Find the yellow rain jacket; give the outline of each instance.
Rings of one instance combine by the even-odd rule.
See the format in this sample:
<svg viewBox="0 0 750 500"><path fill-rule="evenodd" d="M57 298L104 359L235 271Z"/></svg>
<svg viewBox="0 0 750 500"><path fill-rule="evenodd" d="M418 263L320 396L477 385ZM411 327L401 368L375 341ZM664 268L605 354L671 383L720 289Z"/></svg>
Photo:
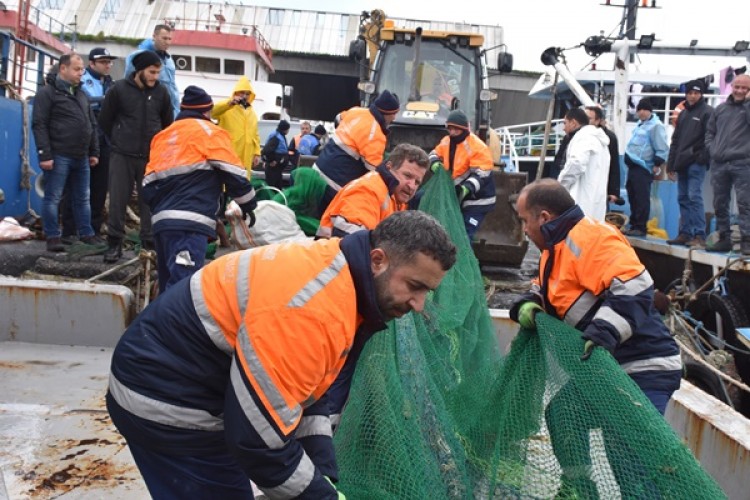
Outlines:
<svg viewBox="0 0 750 500"><path fill-rule="evenodd" d="M212 119L218 120L218 125L229 132L234 150L240 158L247 171L248 179L253 165L253 157L261 155L260 139L258 129L258 118L251 104L256 96L248 78L242 75L234 88L232 96L215 104L211 114ZM236 105L231 104L234 94L243 91L250 92L247 100L248 106Z"/></svg>

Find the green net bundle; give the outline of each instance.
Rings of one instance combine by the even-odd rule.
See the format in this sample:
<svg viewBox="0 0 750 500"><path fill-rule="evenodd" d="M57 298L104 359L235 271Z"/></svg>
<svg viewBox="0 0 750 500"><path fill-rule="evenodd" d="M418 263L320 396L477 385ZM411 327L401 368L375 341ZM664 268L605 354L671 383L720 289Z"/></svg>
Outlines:
<svg viewBox="0 0 750 500"><path fill-rule="evenodd" d="M411 314L392 323L388 330L373 337L363 351L335 440L341 480L338 487L350 499L591 499L700 499L725 498L717 484L704 471L661 416L609 354L598 348L587 362L580 361L583 344L579 332L544 314L537 315L538 332L520 331L507 357L502 357L486 305L481 275L468 242L450 178L442 170L429 182L420 208L435 216L447 228L459 250L459 259L429 302L424 314Z"/></svg>

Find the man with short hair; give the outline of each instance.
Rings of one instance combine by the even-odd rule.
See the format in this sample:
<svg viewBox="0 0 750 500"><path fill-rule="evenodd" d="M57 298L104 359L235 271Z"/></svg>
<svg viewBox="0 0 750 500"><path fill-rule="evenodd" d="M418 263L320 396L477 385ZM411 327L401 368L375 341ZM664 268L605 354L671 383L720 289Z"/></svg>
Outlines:
<svg viewBox="0 0 750 500"><path fill-rule="evenodd" d="M661 172L661 167L667 160L669 150L665 128L654 111L649 98L642 98L635 109L639 120L626 147L624 161L628 168L626 186L631 212L629 229L623 232L628 236L647 236L647 224L650 213L650 191L654 176Z"/></svg>
<svg viewBox="0 0 750 500"><path fill-rule="evenodd" d="M702 190L704 180L709 163L708 151L704 144L708 121L714 109L704 101L705 84L698 79L686 83L686 96L684 108L677 116L674 130L671 140L667 169L670 180L678 180L678 201L680 209L680 223L677 237L666 242L671 245L675 244L698 248L705 247L706 224Z"/></svg>
<svg viewBox="0 0 750 500"><path fill-rule="evenodd" d="M241 76L234 88L232 96L227 99L217 102L211 113L211 117L217 121L219 126L229 132L235 152L240 158L246 170L247 179L251 178L252 168L260 163L261 154L260 139L258 127L258 117L252 105L255 99L256 95L250 82L246 76Z"/></svg>
<svg viewBox="0 0 750 500"><path fill-rule="evenodd" d="M388 160L384 161L377 169L347 184L332 200L321 219L316 237L341 237L363 229L374 229L378 223L394 212L406 210L408 202L413 198L422 182L428 166L428 157L422 149L410 144L399 144L390 154Z"/></svg>
<svg viewBox="0 0 750 500"><path fill-rule="evenodd" d="M144 40L139 44L138 49L127 57L125 72L126 77L134 71L133 64L133 58L139 53L145 50L153 51L157 53L161 61L161 71L159 74L159 81L165 86L169 93L173 110L174 118L180 111L180 93L176 83L176 67L174 61L168 51L172 43L172 29L169 25L163 24L157 24L154 29L152 38Z"/></svg>
<svg viewBox="0 0 750 500"><path fill-rule="evenodd" d="M462 110L454 110L449 115L446 121L447 134L429 155L431 169L444 168L450 172L455 186L457 198L461 208L467 235L471 241L474 237L486 215L494 209L496 201L495 185L492 177L493 163L491 151L485 142L471 132L467 116Z"/></svg>
<svg viewBox="0 0 750 500"><path fill-rule="evenodd" d="M354 107L340 113L337 127L327 144L313 166L320 174L327 184L327 188L320 205L321 211L325 209L339 190L351 181L375 169L382 163L387 141L388 128L395 119L400 109L400 103L397 95L385 89L372 103L368 108Z"/></svg>
<svg viewBox="0 0 750 500"><path fill-rule="evenodd" d="M585 214L599 221L604 221L607 210L607 183L609 175L610 161L608 146L609 142L607 135L600 128L589 124L589 118L584 109L578 108L573 108L566 113L564 120L564 131L573 135L569 143L563 168L558 177L559 182L568 190L575 201L581 208Z"/></svg>
<svg viewBox="0 0 750 500"><path fill-rule="evenodd" d="M110 54L106 48L96 47L90 51L88 59L89 63L81 79L81 89L87 94L94 115L97 119L105 94L114 83L110 74L113 62L117 57ZM104 218L104 208L108 191L109 162L110 150L108 140L101 127L97 125L98 140L100 153L98 165L90 171L90 194L91 224L95 234L99 236ZM69 197L64 196L62 204L62 243L71 243L77 239L77 231L75 225Z"/></svg>
<svg viewBox="0 0 750 500"><path fill-rule="evenodd" d="M301 155L311 155L315 156L319 155L321 147L321 142L327 133L326 129L322 124L318 124L314 129L313 133L309 133L303 136L299 144L298 150Z"/></svg>
<svg viewBox="0 0 750 500"><path fill-rule="evenodd" d="M604 110L598 106L589 106L584 109L589 119L589 124L593 125L601 129L605 133L609 140L608 150L609 149L610 160L607 187L608 202L613 203L619 200L621 187L620 183L621 175L620 169L619 144L616 134L608 127L604 114Z"/></svg>
<svg viewBox="0 0 750 500"><path fill-rule="evenodd" d="M36 143L40 166L45 175L45 189L42 213L42 219L48 252L64 252L59 223L59 204L67 182L69 188L74 220L80 240L87 244L98 245L102 243L91 226L91 210L89 200L90 169L98 165L99 147L95 120L87 96L79 87L84 70L83 60L78 54L66 54L60 57L59 71L52 84L45 86L35 95L32 122L32 127Z"/></svg>
<svg viewBox="0 0 750 500"><path fill-rule="evenodd" d="M136 318L121 338L113 354L107 404L112 420L126 440L153 498L253 498L250 479L270 498L333 500L343 498L334 485L339 479L328 407L339 403L329 389L346 362L353 344L366 342L390 320L424 308L429 292L435 289L455 262L457 250L440 224L424 212L408 211L393 214L371 231L360 231L346 237L270 245L223 256L163 293Z"/></svg>
<svg viewBox="0 0 750 500"><path fill-rule="evenodd" d="M302 141L304 137L312 132L312 127L310 121L304 121L300 123L300 133L295 136L290 140L289 144L289 148L290 164L295 168L299 163L299 159L300 155L299 148Z"/></svg>
<svg viewBox="0 0 750 500"><path fill-rule="evenodd" d="M108 249L104 256L104 263L115 263L122 256L122 244L125 237L125 218L127 206L135 183L139 205L141 246L148 249L153 248L150 210L142 195L142 183L146 165L149 159L151 140L157 133L171 124L174 118L169 91L158 81L162 63L160 57L153 51L148 50L137 53L132 60L134 71L115 83L105 97L99 116L100 125L110 139L111 147L109 186Z"/></svg>
<svg viewBox="0 0 750 500"><path fill-rule="evenodd" d="M542 179L524 186L515 205L525 233L541 252L538 278L532 282L532 289L511 307L510 317L526 328L535 328L534 314L542 311L581 331L587 343L587 351L598 345L608 350L663 415L672 393L679 388L682 365L678 347L653 304L654 291L653 280L626 239L614 226L586 217L565 188L555 180Z"/></svg>
<svg viewBox="0 0 750 500"><path fill-rule="evenodd" d="M152 140L150 158L143 181L143 196L151 209L159 279L160 293L203 267L208 241L216 238L216 215L223 189L239 205L243 212L254 220L253 211L256 207L255 194L241 161L234 151L229 133L213 123L210 119L213 103L211 97L200 87L190 86L185 91L181 104L182 110L173 124L156 134Z"/></svg>
<svg viewBox="0 0 750 500"><path fill-rule="evenodd" d="M711 182L714 192L714 209L719 240L712 245L707 245L707 251L730 252L732 248L729 211L732 187L734 187L739 215L738 220L741 236L741 253L750 256L750 196L746 193L750 192L750 99L747 95L750 91L750 75L740 75L735 77L732 83L732 92L725 102L719 105L709 120L706 131L705 142L711 162Z"/></svg>

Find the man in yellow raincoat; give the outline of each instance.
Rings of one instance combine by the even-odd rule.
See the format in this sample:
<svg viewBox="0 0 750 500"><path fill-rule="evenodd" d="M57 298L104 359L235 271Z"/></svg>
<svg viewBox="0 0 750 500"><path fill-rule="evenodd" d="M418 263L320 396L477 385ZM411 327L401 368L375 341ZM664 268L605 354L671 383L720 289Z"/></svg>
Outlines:
<svg viewBox="0 0 750 500"><path fill-rule="evenodd" d="M252 105L256 95L247 77L242 76L235 86L231 97L216 103L210 116L218 121L218 125L229 132L234 150L240 158L247 171L247 178L251 177L251 169L259 164L261 151L258 127L258 118Z"/></svg>

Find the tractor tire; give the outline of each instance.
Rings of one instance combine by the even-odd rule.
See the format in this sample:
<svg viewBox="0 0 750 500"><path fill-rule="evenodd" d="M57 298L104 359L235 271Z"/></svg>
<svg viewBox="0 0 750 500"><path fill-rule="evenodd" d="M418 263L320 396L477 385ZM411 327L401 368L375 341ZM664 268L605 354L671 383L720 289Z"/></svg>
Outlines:
<svg viewBox="0 0 750 500"><path fill-rule="evenodd" d="M726 404L731 404L722 386L722 382L719 376L718 376L706 367L693 361L689 361L684 363L684 371L683 378L713 397Z"/></svg>
<svg viewBox="0 0 750 500"><path fill-rule="evenodd" d="M696 320L701 321L708 330L718 333L718 327L720 323L723 334L723 340L733 347L747 351L747 347L737 338L736 328L750 326L747 315L739 299L731 295L721 295L715 292L703 292L698 295L697 299L689 304L687 309ZM736 369L742 381L746 384L750 383L750 354L741 353L732 351L734 356ZM746 416L750 416L750 395L743 390L740 399L740 403L737 409Z"/></svg>

